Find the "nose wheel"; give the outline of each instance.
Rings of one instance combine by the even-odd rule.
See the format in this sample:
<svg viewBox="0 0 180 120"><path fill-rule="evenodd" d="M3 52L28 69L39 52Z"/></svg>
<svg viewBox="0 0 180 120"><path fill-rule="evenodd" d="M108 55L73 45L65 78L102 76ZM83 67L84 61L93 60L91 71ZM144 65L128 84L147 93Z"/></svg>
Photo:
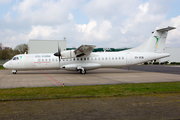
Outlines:
<svg viewBox="0 0 180 120"><path fill-rule="evenodd" d="M15 74L17 73L17 70L12 70L12 73Z"/></svg>

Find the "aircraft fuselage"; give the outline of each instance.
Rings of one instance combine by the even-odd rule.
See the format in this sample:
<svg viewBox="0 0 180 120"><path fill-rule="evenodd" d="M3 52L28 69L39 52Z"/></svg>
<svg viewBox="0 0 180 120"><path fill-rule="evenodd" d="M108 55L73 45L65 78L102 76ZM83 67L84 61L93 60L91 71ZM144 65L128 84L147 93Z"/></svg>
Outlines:
<svg viewBox="0 0 180 120"><path fill-rule="evenodd" d="M74 58L66 59L60 59L60 62L58 58L52 54L24 54L16 55L13 59L9 61L5 64L4 65L5 68L13 70L26 70L45 69L59 69L72 70L76 70L79 68L83 68L86 70L90 70L100 68L116 68L134 65L148 61L165 57L167 57L171 54L165 53L161 53L143 52L122 52L104 52L92 53L88 56Z"/></svg>

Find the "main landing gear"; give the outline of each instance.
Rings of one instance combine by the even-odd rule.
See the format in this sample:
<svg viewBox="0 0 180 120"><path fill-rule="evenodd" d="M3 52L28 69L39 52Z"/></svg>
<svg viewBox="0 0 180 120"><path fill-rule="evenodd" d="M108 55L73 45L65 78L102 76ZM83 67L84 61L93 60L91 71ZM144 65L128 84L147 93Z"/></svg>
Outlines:
<svg viewBox="0 0 180 120"><path fill-rule="evenodd" d="M82 74L86 74L86 70L84 68L80 67L78 67L77 70L79 72Z"/></svg>
<svg viewBox="0 0 180 120"><path fill-rule="evenodd" d="M12 70L12 73L15 74L17 73L17 70Z"/></svg>

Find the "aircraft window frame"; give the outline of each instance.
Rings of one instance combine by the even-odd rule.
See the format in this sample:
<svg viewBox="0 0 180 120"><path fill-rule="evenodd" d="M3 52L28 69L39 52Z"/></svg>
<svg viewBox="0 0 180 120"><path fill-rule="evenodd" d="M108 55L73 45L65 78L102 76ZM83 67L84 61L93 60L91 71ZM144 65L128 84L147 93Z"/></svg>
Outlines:
<svg viewBox="0 0 180 120"><path fill-rule="evenodd" d="M77 61L79 61L79 58L77 58Z"/></svg>
<svg viewBox="0 0 180 120"><path fill-rule="evenodd" d="M84 58L80 58L81 62L83 59Z"/></svg>
<svg viewBox="0 0 180 120"><path fill-rule="evenodd" d="M75 58L73 58L73 61L75 61Z"/></svg>
<svg viewBox="0 0 180 120"><path fill-rule="evenodd" d="M119 60L121 60L121 57L119 57Z"/></svg>
<svg viewBox="0 0 180 120"><path fill-rule="evenodd" d="M51 60L54 61L54 58Z"/></svg>
<svg viewBox="0 0 180 120"><path fill-rule="evenodd" d="M49 59L49 62L51 62L51 59Z"/></svg>
<svg viewBox="0 0 180 120"><path fill-rule="evenodd" d="M100 60L100 57L98 57L98 60Z"/></svg>
<svg viewBox="0 0 180 120"><path fill-rule="evenodd" d="M108 60L106 56L105 60Z"/></svg>
<svg viewBox="0 0 180 120"><path fill-rule="evenodd" d="M121 58L124 59L124 57Z"/></svg>
<svg viewBox="0 0 180 120"><path fill-rule="evenodd" d="M104 60L104 57L102 57L102 60Z"/></svg>
<svg viewBox="0 0 180 120"><path fill-rule="evenodd" d="M96 56L95 59L96 60L97 60Z"/></svg>
<svg viewBox="0 0 180 120"><path fill-rule="evenodd" d="M42 62L44 62L44 59L42 59Z"/></svg>
<svg viewBox="0 0 180 120"><path fill-rule="evenodd" d="M47 59L45 59L45 62L47 62Z"/></svg>
<svg viewBox="0 0 180 120"><path fill-rule="evenodd" d="M93 57L91 57L91 60L93 60Z"/></svg>
<svg viewBox="0 0 180 120"><path fill-rule="evenodd" d="M115 57L115 60L117 60L117 57Z"/></svg>
<svg viewBox="0 0 180 120"><path fill-rule="evenodd" d="M111 57L109 57L109 60L111 60Z"/></svg>
<svg viewBox="0 0 180 120"><path fill-rule="evenodd" d="M65 60L68 61L68 59Z"/></svg>
<svg viewBox="0 0 180 120"><path fill-rule="evenodd" d="M89 60L89 58L86 59Z"/></svg>
<svg viewBox="0 0 180 120"><path fill-rule="evenodd" d="M112 57L112 60L114 60L114 57Z"/></svg>
<svg viewBox="0 0 180 120"><path fill-rule="evenodd" d="M86 58L83 59L86 60Z"/></svg>

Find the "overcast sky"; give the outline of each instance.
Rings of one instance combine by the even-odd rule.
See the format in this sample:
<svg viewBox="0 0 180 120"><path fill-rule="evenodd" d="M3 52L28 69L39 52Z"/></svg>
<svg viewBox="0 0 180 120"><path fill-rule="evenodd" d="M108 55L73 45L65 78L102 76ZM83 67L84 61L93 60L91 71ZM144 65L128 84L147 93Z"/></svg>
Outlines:
<svg viewBox="0 0 180 120"><path fill-rule="evenodd" d="M63 40L66 36L67 43L67 47L78 47L83 44L90 44L95 45L98 47L110 47L117 48L132 47L136 47L141 44L151 36L151 32L155 30L156 27L161 26L173 26L177 28L177 29L170 31L168 35L167 41L165 45L167 47L180 47L180 0L0 0L0 41L4 46L8 46L13 48L20 44L28 43L29 39L50 40Z"/></svg>

